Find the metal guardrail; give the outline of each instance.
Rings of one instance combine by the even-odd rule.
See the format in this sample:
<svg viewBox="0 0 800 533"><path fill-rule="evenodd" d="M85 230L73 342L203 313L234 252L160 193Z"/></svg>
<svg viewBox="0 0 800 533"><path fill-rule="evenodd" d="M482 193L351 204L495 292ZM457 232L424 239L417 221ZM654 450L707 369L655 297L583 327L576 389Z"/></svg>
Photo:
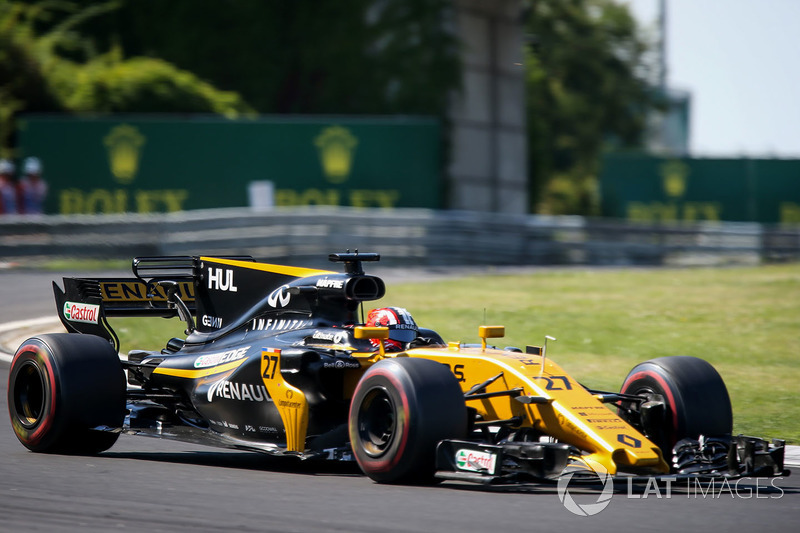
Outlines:
<svg viewBox="0 0 800 533"><path fill-rule="evenodd" d="M249 254L264 261L316 264L330 252L357 249L382 253L382 264L401 266L414 265L530 265L543 264L632 265L661 265L754 263L800 259L800 226L782 227L750 223L706 223L663 225L647 225L616 220L416 209L390 210L319 207L315 208L279 208L259 213L246 208L143 215L8 216L0 218L0 261L37 257L130 258L138 255Z"/></svg>

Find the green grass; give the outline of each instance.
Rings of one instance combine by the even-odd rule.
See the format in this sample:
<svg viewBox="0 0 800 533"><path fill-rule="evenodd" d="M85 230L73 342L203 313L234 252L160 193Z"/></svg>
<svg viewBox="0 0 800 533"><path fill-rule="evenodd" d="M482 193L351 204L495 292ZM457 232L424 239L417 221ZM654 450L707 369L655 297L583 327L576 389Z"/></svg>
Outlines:
<svg viewBox="0 0 800 533"><path fill-rule="evenodd" d="M746 268L666 270L545 270L523 275L488 275L443 281L390 285L380 305L407 307L419 324L436 330L447 340L478 342L477 327L482 324L505 324L507 337L494 342L500 346L540 345L547 334L557 338L557 342L548 344L548 355L584 384L594 388L617 390L630 369L639 362L664 355L694 355L705 359L715 366L727 384L733 405L735 432L767 437L779 437L800 444L800 394L800 264ZM180 334L181 324L176 320L169 321L173 332L152 338L136 323L119 332L129 346L131 335L137 339L137 348L147 343L161 348L168 336Z"/></svg>
<svg viewBox="0 0 800 533"><path fill-rule="evenodd" d="M130 271L131 267L131 260L100 259L59 258L61 259L50 259L37 263L35 262L25 265L29 267L37 267L43 270L54 271L68 271L70 270L82 272L90 271L88 272L107 270L119 270Z"/></svg>

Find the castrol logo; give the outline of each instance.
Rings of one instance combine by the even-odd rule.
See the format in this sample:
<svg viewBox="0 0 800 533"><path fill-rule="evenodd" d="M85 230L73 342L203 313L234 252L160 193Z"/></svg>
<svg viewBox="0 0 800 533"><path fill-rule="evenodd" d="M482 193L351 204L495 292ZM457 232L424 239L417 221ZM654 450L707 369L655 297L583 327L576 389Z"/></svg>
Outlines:
<svg viewBox="0 0 800 533"><path fill-rule="evenodd" d="M72 302L65 302L63 314L68 321L75 322L98 324L100 306L96 305Z"/></svg>

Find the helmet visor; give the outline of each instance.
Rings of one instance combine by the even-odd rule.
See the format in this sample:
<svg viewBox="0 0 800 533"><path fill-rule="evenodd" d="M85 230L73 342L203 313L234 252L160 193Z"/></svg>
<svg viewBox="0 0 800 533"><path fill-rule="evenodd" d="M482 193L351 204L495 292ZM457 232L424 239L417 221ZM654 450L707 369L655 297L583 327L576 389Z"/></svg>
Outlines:
<svg viewBox="0 0 800 533"><path fill-rule="evenodd" d="M418 330L417 326L413 324L393 324L388 326L389 334L389 339L405 343L410 342L416 338Z"/></svg>

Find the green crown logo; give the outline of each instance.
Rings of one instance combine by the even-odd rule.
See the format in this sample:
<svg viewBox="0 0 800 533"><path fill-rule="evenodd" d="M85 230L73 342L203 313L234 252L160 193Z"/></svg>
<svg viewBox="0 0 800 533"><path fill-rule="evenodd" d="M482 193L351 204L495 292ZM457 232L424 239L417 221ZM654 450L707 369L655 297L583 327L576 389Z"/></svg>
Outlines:
<svg viewBox="0 0 800 533"><path fill-rule="evenodd" d="M138 129L126 124L115 126L104 139L104 143L108 150L111 172L115 179L122 184L128 184L133 181L138 171L141 149L145 142L145 137L139 133Z"/></svg>
<svg viewBox="0 0 800 533"><path fill-rule="evenodd" d="M351 134L348 129L338 126L332 126L325 129L315 138L314 143L318 149L324 174L329 181L336 184L343 183L349 177L352 167L354 151L358 143L357 138Z"/></svg>
<svg viewBox="0 0 800 533"><path fill-rule="evenodd" d="M660 168L660 173L662 177L664 190L669 197L676 198L683 196L686 190L687 179L690 172L688 165L678 160L673 160L662 164Z"/></svg>

